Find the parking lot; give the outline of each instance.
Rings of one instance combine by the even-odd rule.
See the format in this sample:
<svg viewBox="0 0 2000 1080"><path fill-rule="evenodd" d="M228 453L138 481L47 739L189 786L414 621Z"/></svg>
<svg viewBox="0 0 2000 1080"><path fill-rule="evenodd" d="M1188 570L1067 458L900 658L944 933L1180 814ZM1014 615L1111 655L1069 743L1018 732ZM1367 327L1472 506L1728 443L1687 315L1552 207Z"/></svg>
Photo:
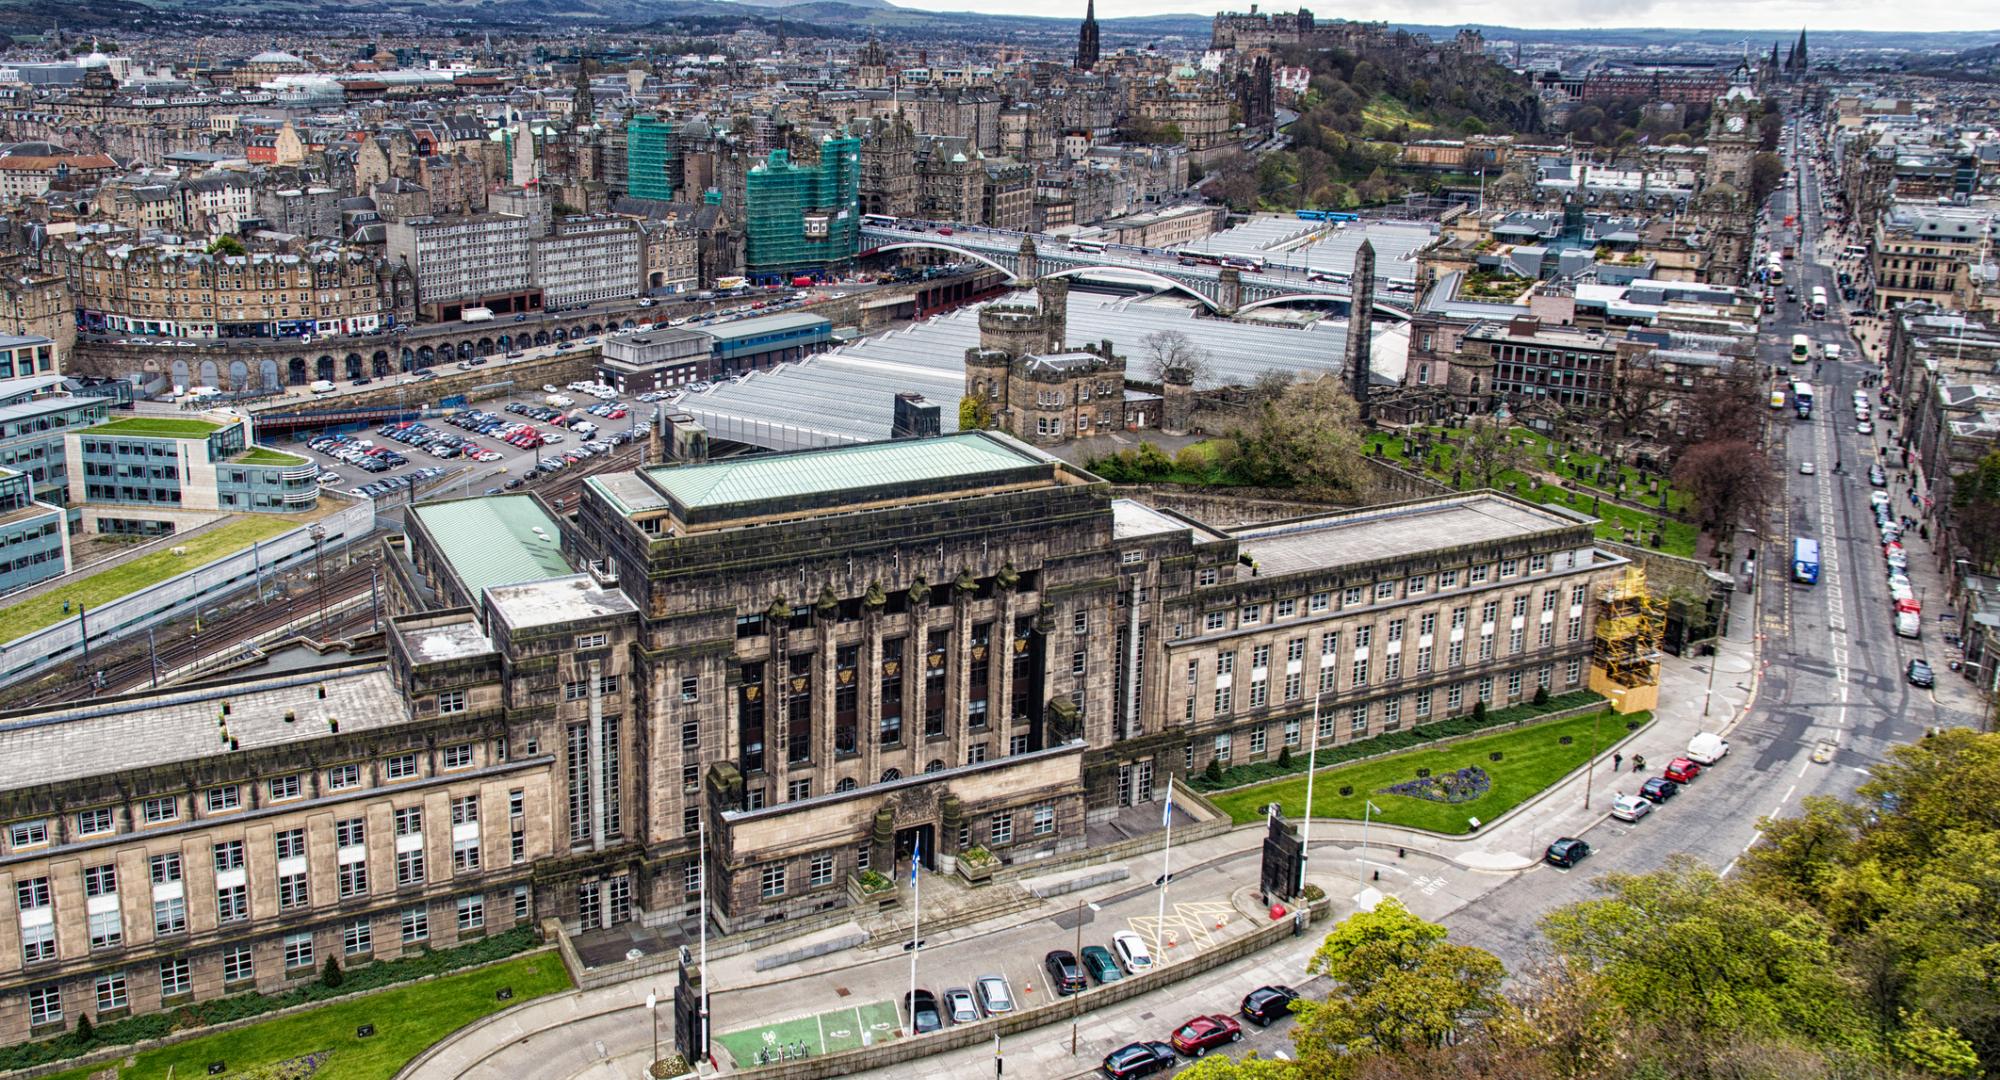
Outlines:
<svg viewBox="0 0 2000 1080"><path fill-rule="evenodd" d="M542 478L557 476L646 436L645 426L668 395L648 393L627 400L601 384L574 383L568 386L518 387L508 394L443 415L339 433L308 433L300 443L287 447L309 455L321 468L321 486L380 501L413 489L413 497L491 493L517 489Z"/></svg>

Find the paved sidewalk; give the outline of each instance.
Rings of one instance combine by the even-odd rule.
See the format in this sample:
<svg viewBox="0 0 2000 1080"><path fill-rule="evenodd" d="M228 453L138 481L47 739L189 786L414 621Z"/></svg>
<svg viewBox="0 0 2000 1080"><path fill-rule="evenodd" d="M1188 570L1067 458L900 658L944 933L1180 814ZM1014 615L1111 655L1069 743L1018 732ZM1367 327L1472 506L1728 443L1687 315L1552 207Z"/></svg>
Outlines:
<svg viewBox="0 0 2000 1080"><path fill-rule="evenodd" d="M1313 879L1329 891L1339 918L1374 901L1372 886L1356 887L1357 871L1333 870L1348 854L1386 870L1408 861L1436 860L1475 873L1510 875L1534 866L1550 839L1580 832L1605 817L1615 792L1637 786L1629 759L1643 754L1656 771L1702 730L1725 732L1747 712L1759 681L1754 597L1735 595L1731 631L1714 657L1665 659L1659 708L1650 726L1629 736L1619 719L1606 715L1601 751L1591 769L1578 771L1468 837L1445 837L1396 826L1371 824L1363 851L1361 821L1319 819L1312 823ZM670 1030L671 976L654 977L533 1001L460 1030L399 1073L399 1080L447 1080L481 1076L599 1078L637 1078L651 1052L651 1024L643 1006L648 992L659 991L662 1026ZM800 980L815 980L903 953L899 945L851 949L765 971L755 970L758 959L797 947L797 939L709 962L713 995ZM1128 878L1055 897L1006 917L926 935L926 954L956 942L969 942L1073 911L1079 903L1099 903L1149 888L1163 871L1163 854L1156 851L1127 861ZM1206 840L1175 845L1170 856L1176 878L1206 864L1243 858L1261 845L1262 827L1246 826ZM1229 981L1256 985L1297 969L1307 949L1276 949L1230 967ZM1612 753L1626 757L1626 772L1613 774ZM1085 1030L1110 1020L1086 1015Z"/></svg>

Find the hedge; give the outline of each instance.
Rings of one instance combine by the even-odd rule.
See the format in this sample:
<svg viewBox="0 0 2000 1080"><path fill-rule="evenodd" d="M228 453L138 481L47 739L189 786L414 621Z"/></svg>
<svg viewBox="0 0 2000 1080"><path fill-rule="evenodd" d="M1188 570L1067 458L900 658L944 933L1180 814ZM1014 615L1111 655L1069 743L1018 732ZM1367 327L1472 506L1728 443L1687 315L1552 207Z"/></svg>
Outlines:
<svg viewBox="0 0 2000 1080"><path fill-rule="evenodd" d="M272 995L245 993L182 1006L172 1010L110 1022L86 1030L81 1027L51 1039L0 1047L0 1072L21 1069L77 1056L103 1047L120 1046L164 1038L176 1032L249 1018L286 1008L377 989L500 960L535 947L540 941L533 927L523 926L451 949L423 951L413 955L344 969L338 989L321 979Z"/></svg>
<svg viewBox="0 0 2000 1080"><path fill-rule="evenodd" d="M1603 696L1588 690L1578 690L1553 697L1543 704L1524 703L1479 714L1475 712L1338 745L1320 747L1316 767L1323 768L1366 757L1399 751L1446 739L1519 723L1554 713L1604 702ZM1219 781L1197 772L1186 780L1196 791L1220 791L1302 773L1307 769L1309 755L1302 751L1290 755L1289 759L1248 763L1223 769Z"/></svg>

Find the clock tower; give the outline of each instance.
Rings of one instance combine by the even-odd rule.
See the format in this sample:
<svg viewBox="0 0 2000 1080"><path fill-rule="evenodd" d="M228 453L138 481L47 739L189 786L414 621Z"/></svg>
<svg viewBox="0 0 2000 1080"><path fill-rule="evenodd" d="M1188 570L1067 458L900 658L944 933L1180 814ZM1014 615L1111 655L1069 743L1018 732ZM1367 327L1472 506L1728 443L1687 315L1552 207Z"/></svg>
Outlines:
<svg viewBox="0 0 2000 1080"><path fill-rule="evenodd" d="M1709 186L1724 185L1746 192L1750 184L1752 160L1756 151L1759 135L1757 127L1757 99L1738 86L1719 99L1712 110L1707 142L1706 182Z"/></svg>

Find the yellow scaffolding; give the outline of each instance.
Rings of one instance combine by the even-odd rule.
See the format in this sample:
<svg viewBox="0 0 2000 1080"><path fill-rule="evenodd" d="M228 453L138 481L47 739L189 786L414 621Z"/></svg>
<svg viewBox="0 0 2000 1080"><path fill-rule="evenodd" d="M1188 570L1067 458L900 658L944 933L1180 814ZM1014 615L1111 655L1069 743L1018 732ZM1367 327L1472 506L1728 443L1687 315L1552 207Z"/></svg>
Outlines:
<svg viewBox="0 0 2000 1080"><path fill-rule="evenodd" d="M1615 711L1624 713L1657 707L1665 602L1647 591L1644 571L1634 565L1598 592L1590 687L1610 699Z"/></svg>

